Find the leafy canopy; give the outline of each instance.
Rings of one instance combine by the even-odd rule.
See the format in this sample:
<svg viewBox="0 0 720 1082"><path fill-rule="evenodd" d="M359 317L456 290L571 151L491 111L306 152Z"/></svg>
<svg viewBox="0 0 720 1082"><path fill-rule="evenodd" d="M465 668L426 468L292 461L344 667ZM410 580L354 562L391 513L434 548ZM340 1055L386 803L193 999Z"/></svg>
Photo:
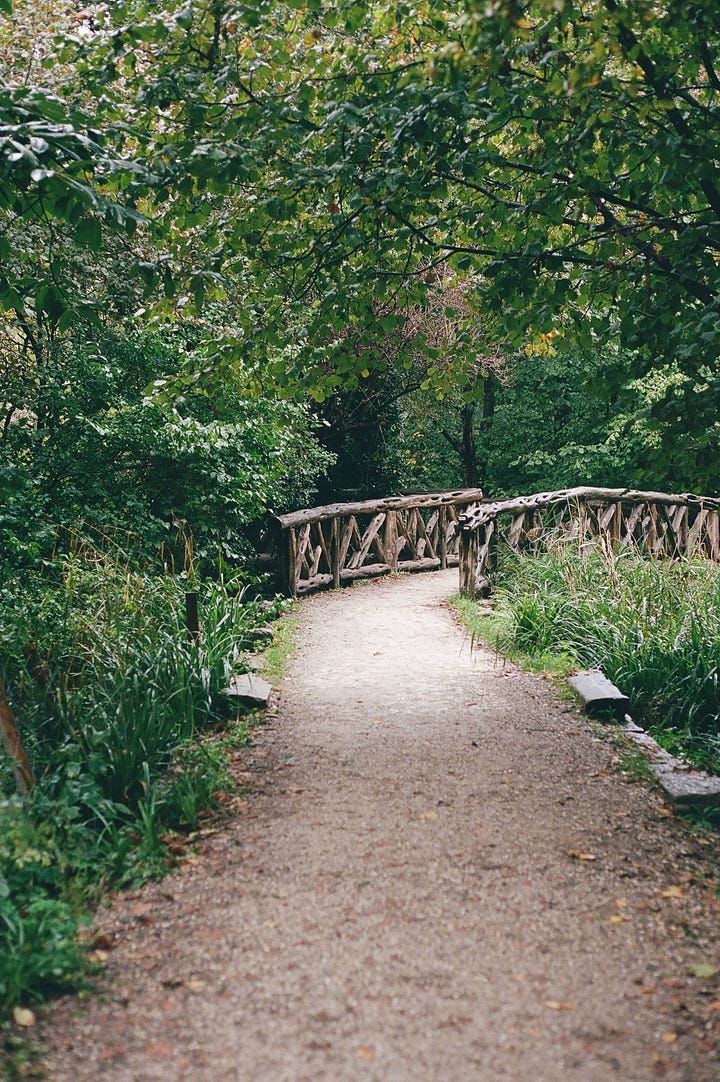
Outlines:
<svg viewBox="0 0 720 1082"><path fill-rule="evenodd" d="M605 0L533 0L529 3L353 0L241 3L173 0L163 7L127 0L93 12L59 57L73 72L62 98L92 115L98 140L39 112L40 121L60 128L33 149L28 118L9 113L22 157L4 154L18 213L47 192L48 212L73 223L84 243L100 243L100 219L126 228L141 212L152 224L154 247L140 261L148 290L163 284L167 304L192 309L214 292L236 307L224 352L262 358L271 375L325 395L367 366L346 348L345 328L376 323L379 303L388 321L426 293L428 267L446 261L475 288L468 319L480 320L490 341L515 343L563 331L583 346L614 337L636 352L639 375L659 358L678 364L685 380L682 416L698 428L712 423L720 389L713 369L720 344L718 253L720 249L720 187L717 180L720 13L714 0L695 3Z"/></svg>

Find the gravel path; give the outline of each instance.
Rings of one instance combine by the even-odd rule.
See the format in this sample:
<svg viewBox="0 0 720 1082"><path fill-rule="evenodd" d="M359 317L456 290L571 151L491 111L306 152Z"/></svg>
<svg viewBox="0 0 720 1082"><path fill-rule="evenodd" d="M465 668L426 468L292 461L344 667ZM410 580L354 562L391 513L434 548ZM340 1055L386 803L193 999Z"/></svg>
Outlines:
<svg viewBox="0 0 720 1082"><path fill-rule="evenodd" d="M618 772L618 750L543 682L472 649L443 602L456 588L455 572L384 580L303 601L299 652L283 684L279 712L261 731L247 762L259 783L233 823L205 839L196 864L142 891L118 897L98 921L117 941L109 956L107 990L79 1010L77 1000L63 1000L41 1026L48 1077L56 1082L206 1082L521 1082L672 1080L702 1082L719 1079L720 988L710 969L719 962L712 844L668 816L657 796Z"/></svg>

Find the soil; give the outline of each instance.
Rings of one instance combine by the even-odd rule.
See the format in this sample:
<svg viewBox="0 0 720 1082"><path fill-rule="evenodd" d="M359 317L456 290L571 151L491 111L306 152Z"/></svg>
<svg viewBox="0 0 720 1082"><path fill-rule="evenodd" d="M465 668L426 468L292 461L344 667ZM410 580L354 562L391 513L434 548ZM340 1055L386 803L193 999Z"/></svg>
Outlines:
<svg viewBox="0 0 720 1082"><path fill-rule="evenodd" d="M298 651L278 695L278 712L260 728L243 764L254 789L228 822L201 837L198 854L162 882L116 897L98 914L96 943L108 950L106 977L90 1002L61 999L37 1023L47 1077L55 1082L443 1082L646 1080L706 1082L720 1078L720 969L714 838L673 818L657 793L622 770L622 749L546 683L471 645L444 602L457 588L456 572L381 580L302 601Z"/></svg>

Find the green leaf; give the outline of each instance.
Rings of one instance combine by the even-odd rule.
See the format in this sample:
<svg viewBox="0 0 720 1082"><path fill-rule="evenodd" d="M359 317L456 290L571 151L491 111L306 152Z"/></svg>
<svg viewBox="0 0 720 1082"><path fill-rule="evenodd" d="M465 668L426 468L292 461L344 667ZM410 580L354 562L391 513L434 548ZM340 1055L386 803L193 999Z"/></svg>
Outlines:
<svg viewBox="0 0 720 1082"><path fill-rule="evenodd" d="M95 218L83 218L78 223L76 227L74 237L75 243L82 245L93 251L99 251L102 247L103 240L102 235L102 226L100 221Z"/></svg>

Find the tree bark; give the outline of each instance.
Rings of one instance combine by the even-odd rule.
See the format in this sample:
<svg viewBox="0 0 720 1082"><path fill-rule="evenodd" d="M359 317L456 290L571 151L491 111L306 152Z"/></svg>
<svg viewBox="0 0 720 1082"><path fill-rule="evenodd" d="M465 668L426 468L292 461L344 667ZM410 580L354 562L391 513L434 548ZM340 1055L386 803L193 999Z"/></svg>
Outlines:
<svg viewBox="0 0 720 1082"><path fill-rule="evenodd" d="M476 488L478 484L478 472L475 421L475 409L471 403L462 408L462 461L464 485L469 488Z"/></svg>

